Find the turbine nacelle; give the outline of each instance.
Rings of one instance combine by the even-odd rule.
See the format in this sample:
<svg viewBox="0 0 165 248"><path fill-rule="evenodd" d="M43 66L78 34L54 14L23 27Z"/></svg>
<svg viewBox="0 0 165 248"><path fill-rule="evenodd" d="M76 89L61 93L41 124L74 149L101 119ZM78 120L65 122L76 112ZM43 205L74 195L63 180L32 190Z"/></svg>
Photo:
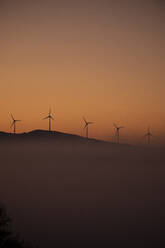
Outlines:
<svg viewBox="0 0 165 248"><path fill-rule="evenodd" d="M51 120L55 120L54 119L51 114L51 109L49 109L48 117L47 115L44 119L43 117L43 120L48 119L49 119L49 131L51 131Z"/></svg>
<svg viewBox="0 0 165 248"><path fill-rule="evenodd" d="M16 122L20 122L22 120L18 120L14 118L12 114L11 113L12 123L10 127L11 129L13 126L13 132L16 133Z"/></svg>
<svg viewBox="0 0 165 248"><path fill-rule="evenodd" d="M83 119L85 123L84 129L86 129L86 136L88 139L88 125L93 124L95 122L90 122L86 121L86 120L83 116Z"/></svg>
<svg viewBox="0 0 165 248"><path fill-rule="evenodd" d="M119 145L120 141L120 129L124 128L124 126L117 126L114 122L113 124L116 130L117 142Z"/></svg>
<svg viewBox="0 0 165 248"><path fill-rule="evenodd" d="M114 127L118 130L121 130L119 129L124 128L124 126L118 126L114 123L113 122Z"/></svg>
<svg viewBox="0 0 165 248"><path fill-rule="evenodd" d="M149 126L147 130L146 137L148 135L152 136L152 133L150 132L150 128Z"/></svg>
<svg viewBox="0 0 165 248"><path fill-rule="evenodd" d="M148 144L150 144L150 137L154 137L153 136L150 130L150 127L148 127L147 132L144 136L144 137L148 138L148 142L147 140Z"/></svg>
<svg viewBox="0 0 165 248"><path fill-rule="evenodd" d="M46 116L48 117L43 118L43 120L48 119L54 120L54 118L50 115Z"/></svg>
<svg viewBox="0 0 165 248"><path fill-rule="evenodd" d="M84 128L88 126L89 124L93 124L95 122L90 122L86 121L86 120L83 116L83 119L85 123L85 127Z"/></svg>

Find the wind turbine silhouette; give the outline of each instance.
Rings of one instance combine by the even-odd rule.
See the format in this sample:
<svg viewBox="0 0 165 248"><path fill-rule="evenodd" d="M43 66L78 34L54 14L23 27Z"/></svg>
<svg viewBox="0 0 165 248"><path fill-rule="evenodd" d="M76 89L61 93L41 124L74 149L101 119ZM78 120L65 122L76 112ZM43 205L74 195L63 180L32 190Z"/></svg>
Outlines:
<svg viewBox="0 0 165 248"><path fill-rule="evenodd" d="M120 142L120 129L125 127L121 126L117 126L114 122L113 124L116 130L117 144L121 143Z"/></svg>
<svg viewBox="0 0 165 248"><path fill-rule="evenodd" d="M54 119L51 114L51 109L49 109L49 113L47 117L43 118L44 119L42 120L49 119L49 131L51 131L51 120L55 120Z"/></svg>
<svg viewBox="0 0 165 248"><path fill-rule="evenodd" d="M86 138L88 138L88 126L89 124L93 124L95 122L87 122L85 118L83 116L83 119L85 123L84 129L86 129Z"/></svg>
<svg viewBox="0 0 165 248"><path fill-rule="evenodd" d="M14 119L13 115L11 113L12 123L10 128L14 127L13 128L13 132L15 135L16 131L16 122L18 122L22 120L18 120Z"/></svg>
<svg viewBox="0 0 165 248"><path fill-rule="evenodd" d="M147 132L144 137L148 138L147 139L147 143L149 146L151 139L152 135L153 136L150 130L150 127L148 127Z"/></svg>

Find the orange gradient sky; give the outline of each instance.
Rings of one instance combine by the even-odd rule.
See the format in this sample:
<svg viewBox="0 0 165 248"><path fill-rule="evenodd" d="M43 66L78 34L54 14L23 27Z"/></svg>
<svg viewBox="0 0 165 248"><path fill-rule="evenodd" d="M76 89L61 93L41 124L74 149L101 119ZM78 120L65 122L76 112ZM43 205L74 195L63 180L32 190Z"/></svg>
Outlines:
<svg viewBox="0 0 165 248"><path fill-rule="evenodd" d="M151 126L156 142L165 134L165 27L165 4L160 0L142 1L124 1L106 0L62 1L1 0L0 5L0 102L0 131L11 131L10 127L11 121L9 112L12 112L16 119L22 120L18 125L18 132L28 131L35 129L46 129L49 124L41 119L47 115L49 107L51 107L55 118L53 125L53 130L82 134L83 121L82 116L96 123L89 127L89 136L109 140L114 140L114 133L113 122L126 126L122 131L122 142L140 142L147 126Z"/></svg>

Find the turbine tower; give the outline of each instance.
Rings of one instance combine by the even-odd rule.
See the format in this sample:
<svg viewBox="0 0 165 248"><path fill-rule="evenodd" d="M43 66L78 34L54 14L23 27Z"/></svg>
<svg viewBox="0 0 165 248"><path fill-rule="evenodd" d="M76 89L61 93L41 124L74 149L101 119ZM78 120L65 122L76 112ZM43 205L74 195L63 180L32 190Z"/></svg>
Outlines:
<svg viewBox="0 0 165 248"><path fill-rule="evenodd" d="M13 115L11 114L12 121L11 128L13 127L13 133L16 134L16 123L22 120L18 120L14 119Z"/></svg>
<svg viewBox="0 0 165 248"><path fill-rule="evenodd" d="M86 138L88 138L88 126L89 124L93 124L95 122L87 122L85 118L83 116L83 119L85 123L84 129L86 129Z"/></svg>
<svg viewBox="0 0 165 248"><path fill-rule="evenodd" d="M121 126L117 126L115 123L113 124L116 130L117 144L121 143L120 142L120 129L125 127Z"/></svg>
<svg viewBox="0 0 165 248"><path fill-rule="evenodd" d="M150 130L150 127L148 127L147 132L144 137L148 138L147 139L147 144L150 145L151 141L151 137L153 136Z"/></svg>
<svg viewBox="0 0 165 248"><path fill-rule="evenodd" d="M51 121L54 120L54 119L51 114L51 109L49 109L49 112L47 117L43 118L43 120L48 119L49 119L49 131L51 131Z"/></svg>

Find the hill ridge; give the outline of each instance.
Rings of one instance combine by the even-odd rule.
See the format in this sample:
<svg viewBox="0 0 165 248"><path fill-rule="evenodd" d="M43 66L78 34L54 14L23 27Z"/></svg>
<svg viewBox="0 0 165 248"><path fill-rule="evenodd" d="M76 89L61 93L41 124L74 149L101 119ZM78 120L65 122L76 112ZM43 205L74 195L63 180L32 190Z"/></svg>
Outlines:
<svg viewBox="0 0 165 248"><path fill-rule="evenodd" d="M0 142L4 140L44 140L57 141L76 142L76 141L80 143L90 143L97 144L112 145L119 146L119 144L114 143L109 141L100 140L95 138L88 138L80 136L80 135L68 133L57 131L50 131L42 129L35 129L28 132L19 133L13 134L15 133L11 133L0 131ZM121 145L120 146L127 145L128 147L128 144L120 144Z"/></svg>

